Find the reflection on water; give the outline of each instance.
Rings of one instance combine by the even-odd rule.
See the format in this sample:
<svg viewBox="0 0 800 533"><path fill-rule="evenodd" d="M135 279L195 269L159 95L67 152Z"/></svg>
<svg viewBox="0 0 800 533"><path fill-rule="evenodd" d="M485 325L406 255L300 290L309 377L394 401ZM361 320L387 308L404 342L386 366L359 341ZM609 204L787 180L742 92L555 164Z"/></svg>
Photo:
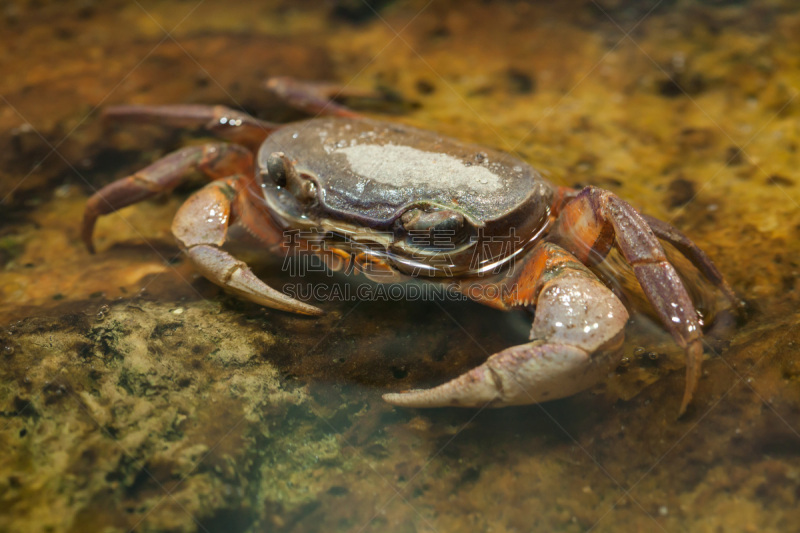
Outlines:
<svg viewBox="0 0 800 533"><path fill-rule="evenodd" d="M0 440L0 531L463 531L794 530L800 519L800 380L797 275L800 217L797 167L800 11L789 2L568 2L329 2L67 2L48 4L20 0L3 5L0 95ZM747 304L744 318L726 315L721 299L683 260L676 259L709 326L703 377L688 415L676 420L684 382L682 352L652 317L628 271L613 257L598 270L634 310L620 367L602 384L587 393L543 405L500 409L396 409L380 401L382 392L440 383L527 337L530 316L504 314L470 302L323 301L327 315L316 320L263 309L219 292L182 259L169 234L170 220L190 188L109 217L98 225L97 256L82 249L77 227L89 193L197 137L151 127L103 129L96 110L111 104L222 103L273 121L300 119L262 90L263 79L275 75L330 80L394 96L402 112L393 119L519 154L559 185L607 187L643 210L682 229L706 250ZM257 272L273 286L298 282L281 274L281 262L266 260ZM323 273L301 282L330 283Z"/></svg>

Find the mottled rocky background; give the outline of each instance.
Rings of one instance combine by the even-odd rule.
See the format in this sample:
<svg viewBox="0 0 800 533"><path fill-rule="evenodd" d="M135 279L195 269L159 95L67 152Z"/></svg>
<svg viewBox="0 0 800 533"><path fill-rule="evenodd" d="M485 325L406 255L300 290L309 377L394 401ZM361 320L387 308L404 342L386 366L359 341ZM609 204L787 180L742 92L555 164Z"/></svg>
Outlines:
<svg viewBox="0 0 800 533"><path fill-rule="evenodd" d="M794 2L573 0L564 2L327 0L254 1L0 1L0 531L225 531L798 531L800 520L800 323L798 275L800 259L800 10ZM222 103L275 121L300 118L261 90L263 79L274 74L325 80L384 93L391 105L370 111L520 154L559 184L604 186L690 234L716 261L746 303L745 317L725 323L711 336L699 391L688 415L676 420L683 380L681 351L643 314L633 318L621 368L596 390L549 404L501 410L398 410L381 402L381 392L441 381L480 362L486 355L525 338L527 319L455 302L321 302L328 315L312 320L256 307L221 293L183 261L169 234L170 219L190 189L128 209L99 222L97 255L89 256L77 238L84 200L97 189L197 137L156 128L102 129L98 110L117 103ZM258 272L274 286L288 281L278 262L266 260ZM714 300L702 284L697 294Z"/></svg>

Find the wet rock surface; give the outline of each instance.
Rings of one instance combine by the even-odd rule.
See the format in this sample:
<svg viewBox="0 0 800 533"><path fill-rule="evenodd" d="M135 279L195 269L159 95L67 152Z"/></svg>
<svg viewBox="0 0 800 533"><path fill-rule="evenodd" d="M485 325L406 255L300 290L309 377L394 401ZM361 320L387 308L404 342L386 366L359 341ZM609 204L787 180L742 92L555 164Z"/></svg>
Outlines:
<svg viewBox="0 0 800 533"><path fill-rule="evenodd" d="M800 520L800 294L800 185L799 165L800 13L790 2L674 2L658 6L619 1L561 3L409 2L119 2L7 2L1 7L0 90L0 472L0 531L574 531L593 530L791 531ZM274 74L329 80L393 95L395 120L517 153L562 186L599 185L686 232L712 257L747 304L743 318L716 317L698 393L686 417L676 419L683 383L682 353L642 309L630 323L623 362L605 384L572 398L537 406L491 410L398 410L381 402L380 393L436 383L478 364L489 354L526 339L529 319L459 302L322 301L327 315L316 320L259 308L226 295L200 277L180 255L168 232L172 216L192 188L108 216L97 225L98 255L90 256L79 243L78 226L86 198L99 187L137 170L180 145L200 141L197 135L145 127L103 128L98 111L109 104L221 103L276 121L301 118L262 91L263 79ZM347 280L322 274L288 277L280 260L261 260L257 273L276 288L292 283L340 286ZM694 294L711 314L717 303L701 282Z"/></svg>

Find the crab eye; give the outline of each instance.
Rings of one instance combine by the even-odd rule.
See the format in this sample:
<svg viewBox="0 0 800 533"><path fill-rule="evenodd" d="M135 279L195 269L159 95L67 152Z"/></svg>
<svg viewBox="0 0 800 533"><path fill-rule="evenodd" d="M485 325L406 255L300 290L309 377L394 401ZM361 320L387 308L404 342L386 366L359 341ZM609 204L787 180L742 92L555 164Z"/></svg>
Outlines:
<svg viewBox="0 0 800 533"><path fill-rule="evenodd" d="M267 160L267 171L269 176L278 186L283 187L286 185L287 179L287 172L285 156L282 152L277 152L270 155Z"/></svg>
<svg viewBox="0 0 800 533"><path fill-rule="evenodd" d="M299 200L304 202L313 201L316 197L317 186L313 177L305 173L299 173L292 162L287 157L283 152L274 152L267 158L266 165L267 176L279 187L288 191Z"/></svg>
<svg viewBox="0 0 800 533"><path fill-rule="evenodd" d="M429 248L444 249L452 248L456 245L464 241L469 234L467 230L470 226L462 214L456 211L444 209L443 210L425 211L421 209L411 209L402 215L400 221L409 241L416 246Z"/></svg>

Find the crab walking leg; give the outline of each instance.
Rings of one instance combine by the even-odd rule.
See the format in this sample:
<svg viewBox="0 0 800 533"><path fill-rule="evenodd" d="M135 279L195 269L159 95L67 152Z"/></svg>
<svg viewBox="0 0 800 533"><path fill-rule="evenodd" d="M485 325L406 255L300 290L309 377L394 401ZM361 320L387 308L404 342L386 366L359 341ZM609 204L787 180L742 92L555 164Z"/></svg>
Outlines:
<svg viewBox="0 0 800 533"><path fill-rule="evenodd" d="M212 180L240 173L245 174L252 174L253 156L248 150L241 146L229 144L216 143L183 148L168 155L135 174L108 184L95 193L87 202L83 218L81 236L88 250L94 254L93 236L94 228L98 217L152 197L160 193L170 191L181 183L191 170L199 170Z"/></svg>
<svg viewBox="0 0 800 533"><path fill-rule="evenodd" d="M703 354L701 326L694 306L675 268L668 262L662 246L648 224L634 208L611 192L588 186L565 206L558 218L551 234L553 239L585 263L595 263L601 261L614 243L632 268L645 294L666 328L686 354L686 384L679 414L684 413L697 387Z"/></svg>
<svg viewBox="0 0 800 533"><path fill-rule="evenodd" d="M254 275L247 264L237 259L221 248L226 239L229 225L238 214L235 209L240 194L246 194L246 177L240 176L210 183L195 193L181 206L173 221L172 231L180 246L198 270L209 280L227 290L258 304L276 309L310 315L322 315L323 311L315 307L291 298L267 285ZM280 232L275 230L276 240L280 239Z"/></svg>
<svg viewBox="0 0 800 533"><path fill-rule="evenodd" d="M569 396L584 390L601 381L615 365L628 313L618 298L568 252L551 243L541 243L534 248L511 285L514 289L503 303L484 301L492 306L519 307L535 304L536 312L531 332L531 342L511 347L489 357L485 363L443 385L430 389L387 394L382 398L395 405L413 407L457 406L480 407L489 404L495 407L535 403ZM461 288L469 296L475 296L489 286L477 281L474 285Z"/></svg>
<svg viewBox="0 0 800 533"><path fill-rule="evenodd" d="M290 77L283 76L269 78L265 84L266 89L270 91L294 108L319 116L336 116L350 118L358 118L362 115L331 100L339 96L376 97L374 93L354 89L330 83L301 81Z"/></svg>
<svg viewBox="0 0 800 533"><path fill-rule="evenodd" d="M742 303L711 260L696 244L676 228L665 222L642 213L642 218L646 221L657 237L671 244L686 257L691 261L694 266L726 296L735 307L741 308Z"/></svg>
<svg viewBox="0 0 800 533"><path fill-rule="evenodd" d="M196 129L205 129L223 139L255 149L259 146L270 133L277 129L281 125L257 119L245 113L223 106L189 105L121 105L104 108L103 117L106 121L150 124L177 128Z"/></svg>

